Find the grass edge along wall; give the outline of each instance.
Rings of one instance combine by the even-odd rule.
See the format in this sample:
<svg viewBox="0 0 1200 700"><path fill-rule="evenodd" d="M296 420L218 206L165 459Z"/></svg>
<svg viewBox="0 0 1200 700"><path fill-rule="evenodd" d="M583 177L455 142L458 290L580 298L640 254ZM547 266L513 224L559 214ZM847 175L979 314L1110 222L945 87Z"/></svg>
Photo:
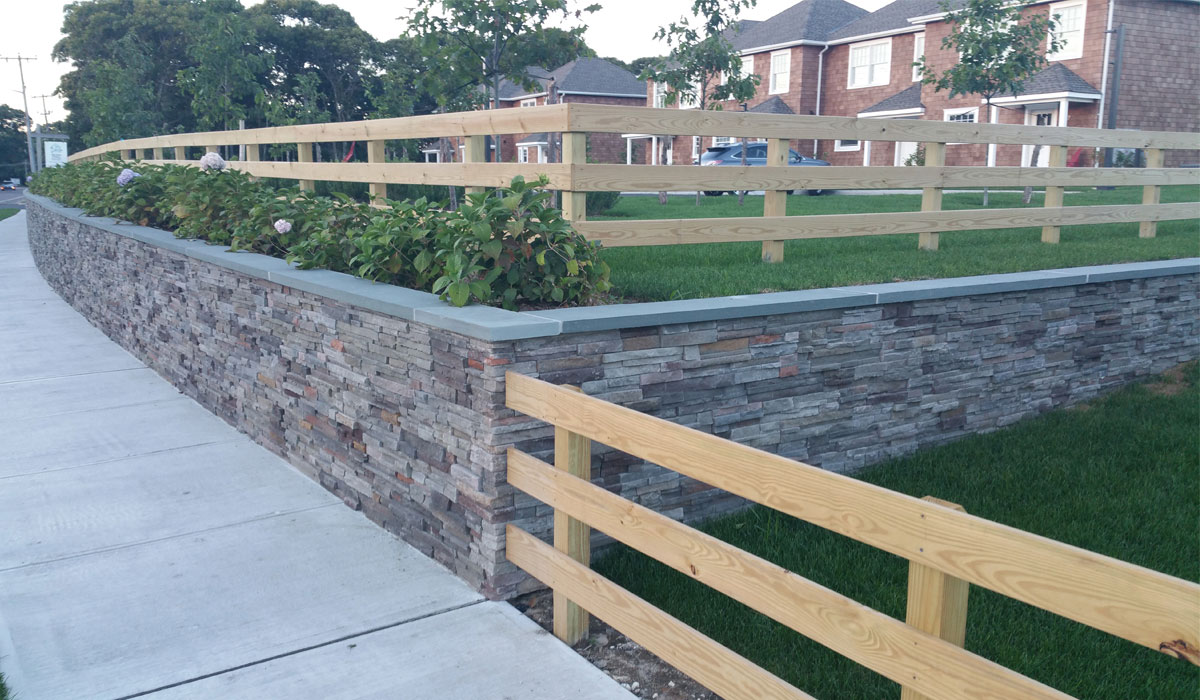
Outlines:
<svg viewBox="0 0 1200 700"><path fill-rule="evenodd" d="M324 271L296 271L281 260L176 239L168 233L86 217L32 195L28 209L30 240L38 268L58 293L103 331L200 403L492 597L507 598L537 585L504 559L504 526L511 522L540 535L550 531L549 508L516 493L506 482L505 451L512 446L541 457L553 448L550 428L504 408L505 371L581 386L590 395L839 472L960 436L994 429L1053 407L1073 403L1198 356L1198 280L1196 260L981 278L956 287L954 279L876 288L877 294L817 290L797 293L803 307L781 305L777 295L718 309L720 300L649 305L658 313L638 319L630 306L563 310L555 318L477 307L451 309L431 296ZM674 518L695 521L740 508L743 500L616 452L596 450L596 483ZM661 314L677 308L673 323Z"/></svg>

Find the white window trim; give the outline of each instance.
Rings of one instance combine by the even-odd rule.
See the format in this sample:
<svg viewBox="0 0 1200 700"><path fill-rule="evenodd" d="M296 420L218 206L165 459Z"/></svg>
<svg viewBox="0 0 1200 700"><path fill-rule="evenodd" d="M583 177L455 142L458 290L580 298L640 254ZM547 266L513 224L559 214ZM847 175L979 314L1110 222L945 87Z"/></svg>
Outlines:
<svg viewBox="0 0 1200 700"><path fill-rule="evenodd" d="M529 163L529 146L519 146L517 149L517 163Z"/></svg>
<svg viewBox="0 0 1200 700"><path fill-rule="evenodd" d="M844 143L850 140L844 139L838 139L834 141L834 152L855 152L861 150L862 144L862 140L855 140L853 147L844 145Z"/></svg>
<svg viewBox="0 0 1200 700"><path fill-rule="evenodd" d="M913 64L917 63L925 54L925 48L924 44L926 32L919 32L914 35L913 46L914 46L913 57ZM918 68L915 64L912 68L912 81L917 82L921 79ZM917 51L918 39L920 40L920 52Z"/></svg>
<svg viewBox="0 0 1200 700"><path fill-rule="evenodd" d="M974 123L978 123L979 115L979 107L966 107L964 108L948 108L943 110L943 121L950 122L952 121L951 117L957 116L969 113L973 113L975 116Z"/></svg>
<svg viewBox="0 0 1200 700"><path fill-rule="evenodd" d="M652 100L652 106L656 108L666 108L667 85L665 83L655 82L653 83Z"/></svg>
<svg viewBox="0 0 1200 700"><path fill-rule="evenodd" d="M712 144L714 147L719 146L730 145L736 142L738 139L734 137L726 137L718 136L712 138Z"/></svg>
<svg viewBox="0 0 1200 700"><path fill-rule="evenodd" d="M979 107L967 107L965 108L950 108L943 110L943 121L953 123L963 123L961 122L952 122L951 117L969 113L974 113L974 120L969 123L979 124ZM945 145L960 145L965 142L950 142Z"/></svg>
<svg viewBox="0 0 1200 700"><path fill-rule="evenodd" d="M1049 14L1052 18L1062 8L1079 6L1081 11L1078 41L1068 45L1065 50L1054 54L1047 52L1046 59L1053 61L1071 60L1082 58L1086 27L1087 4L1086 0L1066 0L1068 1L1054 3L1049 6Z"/></svg>
<svg viewBox="0 0 1200 700"><path fill-rule="evenodd" d="M740 73L740 77L747 78L755 75L754 70L755 60L754 55L741 55L742 60Z"/></svg>
<svg viewBox="0 0 1200 700"><path fill-rule="evenodd" d="M891 48L892 40L891 36L886 38L870 41L861 42L849 45L849 52L847 55L847 89L858 89L883 86L890 84L890 74L892 58L892 53ZM853 72L851 62L854 50L860 48L868 48L875 45L888 45L888 60L886 69L883 72L883 82L876 82L859 85L852 84Z"/></svg>
<svg viewBox="0 0 1200 700"><path fill-rule="evenodd" d="M680 109L695 109L699 107L699 99L703 88L697 83L692 86L694 96L689 98L682 93L677 93L676 100L676 106Z"/></svg>
<svg viewBox="0 0 1200 700"><path fill-rule="evenodd" d="M770 56L768 71L769 94L773 95L780 94L788 94L790 87L790 66L791 52L789 48L785 50L772 52ZM780 73L783 77L783 86L776 84L776 73L774 69L774 61L777 56L785 56L787 64L787 70Z"/></svg>
<svg viewBox="0 0 1200 700"><path fill-rule="evenodd" d="M537 98L532 98L530 99L524 99L519 102L519 107L532 107L537 106Z"/></svg>

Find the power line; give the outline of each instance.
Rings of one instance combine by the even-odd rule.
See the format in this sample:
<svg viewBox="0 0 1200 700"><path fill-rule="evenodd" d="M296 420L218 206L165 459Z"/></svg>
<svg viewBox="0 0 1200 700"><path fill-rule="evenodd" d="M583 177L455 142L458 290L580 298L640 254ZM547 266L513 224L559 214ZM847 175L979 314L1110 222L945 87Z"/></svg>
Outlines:
<svg viewBox="0 0 1200 700"><path fill-rule="evenodd" d="M36 57L24 57L19 54L15 57L4 57L0 56L0 60L9 61L17 61L21 80L26 126L27 152L29 163L29 170L32 174L35 170L34 162L35 154L33 149L31 132L32 128L29 113L25 82L23 72L23 61L37 60Z"/></svg>

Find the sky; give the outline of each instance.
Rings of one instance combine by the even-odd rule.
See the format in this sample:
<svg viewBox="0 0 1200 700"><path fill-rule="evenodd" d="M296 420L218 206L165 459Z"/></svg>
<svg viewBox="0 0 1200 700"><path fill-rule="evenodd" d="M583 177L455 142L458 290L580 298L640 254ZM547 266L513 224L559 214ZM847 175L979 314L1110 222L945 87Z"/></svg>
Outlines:
<svg viewBox="0 0 1200 700"><path fill-rule="evenodd" d="M61 35L63 0L0 0L4 21L0 26L0 56L13 57L19 55L36 58L23 64L30 112L36 123L53 122L65 117L62 101L53 95L61 77L71 66L51 60L51 52ZM640 57L665 53L665 48L651 38L658 27L678 18L688 10L692 0L575 0L576 7L598 1L603 9L588 16L585 40L599 55L615 57L627 61ZM349 11L360 26L381 41L403 34L405 22L398 18L407 14L415 3L411 0L326 0ZM21 82L16 61L0 61L0 102L22 109ZM758 0L757 6L742 15L749 19L767 19L800 0ZM890 0L847 0L868 10L876 10ZM241 0L247 7L262 0ZM48 121L42 117L43 108L49 111Z"/></svg>

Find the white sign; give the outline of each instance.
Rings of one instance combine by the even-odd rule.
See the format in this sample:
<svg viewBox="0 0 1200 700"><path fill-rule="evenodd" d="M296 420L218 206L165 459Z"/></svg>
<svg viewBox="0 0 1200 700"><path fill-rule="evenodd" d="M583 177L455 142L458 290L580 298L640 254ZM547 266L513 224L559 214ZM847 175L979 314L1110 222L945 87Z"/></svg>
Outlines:
<svg viewBox="0 0 1200 700"><path fill-rule="evenodd" d="M48 140L44 142L44 167L55 167L67 164L67 143L64 141L54 141Z"/></svg>

